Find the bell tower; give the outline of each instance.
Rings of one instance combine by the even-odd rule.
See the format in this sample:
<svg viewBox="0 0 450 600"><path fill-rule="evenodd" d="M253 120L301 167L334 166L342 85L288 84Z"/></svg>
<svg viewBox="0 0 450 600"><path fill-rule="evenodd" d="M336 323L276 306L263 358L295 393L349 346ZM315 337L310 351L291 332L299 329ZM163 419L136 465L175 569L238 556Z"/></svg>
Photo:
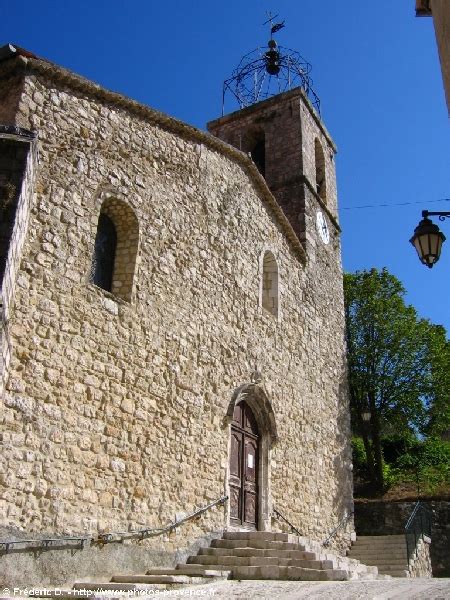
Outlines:
<svg viewBox="0 0 450 600"><path fill-rule="evenodd" d="M286 215L307 253L311 255L319 243L328 245L340 231L337 218L336 180L334 158L337 149L320 116L320 102L312 87L310 75L311 67L297 52L279 46L272 35L284 26L284 22L275 24L271 17L271 36L266 49L258 49L244 57L230 78L224 82L223 97L223 107L229 94L238 102L240 109L208 123L209 132L249 155L264 178L269 188Z"/></svg>

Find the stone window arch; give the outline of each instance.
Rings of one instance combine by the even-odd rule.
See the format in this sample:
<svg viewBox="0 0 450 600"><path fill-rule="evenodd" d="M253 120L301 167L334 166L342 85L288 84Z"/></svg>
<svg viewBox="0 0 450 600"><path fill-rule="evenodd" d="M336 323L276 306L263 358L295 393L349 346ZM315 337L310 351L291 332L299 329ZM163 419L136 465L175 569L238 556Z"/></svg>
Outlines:
<svg viewBox="0 0 450 600"><path fill-rule="evenodd" d="M266 167L266 138L264 129L259 126L252 126L240 136L238 147L244 152L248 154L263 177L265 177Z"/></svg>
<svg viewBox="0 0 450 600"><path fill-rule="evenodd" d="M252 159L262 176L265 177L266 158L265 157L265 136L264 131L260 130L255 136L252 147L250 150L250 154Z"/></svg>
<svg viewBox="0 0 450 600"><path fill-rule="evenodd" d="M325 204L327 200L326 180L325 159L323 150L322 146L317 138L315 138L315 176L316 192Z"/></svg>
<svg viewBox="0 0 450 600"><path fill-rule="evenodd" d="M139 230L138 223L135 213L126 202L114 197L110 197L103 202L100 209L90 273L90 279L92 283L126 301L130 301L132 297L139 238Z"/></svg>
<svg viewBox="0 0 450 600"><path fill-rule="evenodd" d="M277 318L279 317L279 278L278 265L275 256L270 250L266 250L263 255L262 266L261 289L261 307Z"/></svg>

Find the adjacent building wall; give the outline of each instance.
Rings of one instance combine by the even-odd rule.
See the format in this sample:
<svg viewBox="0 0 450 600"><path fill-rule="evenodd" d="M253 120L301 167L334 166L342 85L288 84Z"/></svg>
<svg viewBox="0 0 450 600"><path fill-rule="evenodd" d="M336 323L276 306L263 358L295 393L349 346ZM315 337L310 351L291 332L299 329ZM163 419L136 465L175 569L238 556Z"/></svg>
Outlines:
<svg viewBox="0 0 450 600"><path fill-rule="evenodd" d="M7 376L10 357L10 347L11 343L9 328L11 311L14 303L15 282L19 266L28 225L29 212L33 188L36 158L33 137L30 133L13 127L0 125L0 283L0 397L3 396L5 380Z"/></svg>
<svg viewBox="0 0 450 600"><path fill-rule="evenodd" d="M416 0L416 16L432 16L436 37L442 74L443 82L449 115L450 117L450 5L448 0Z"/></svg>

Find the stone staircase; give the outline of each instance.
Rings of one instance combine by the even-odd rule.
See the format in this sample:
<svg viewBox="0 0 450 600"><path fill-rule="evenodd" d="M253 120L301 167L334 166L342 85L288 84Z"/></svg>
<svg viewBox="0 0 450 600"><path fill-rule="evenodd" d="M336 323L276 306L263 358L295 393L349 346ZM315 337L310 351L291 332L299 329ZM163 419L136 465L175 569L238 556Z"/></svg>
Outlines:
<svg viewBox="0 0 450 600"><path fill-rule="evenodd" d="M349 557L360 561L367 565L377 566L379 574L389 575L393 577L409 577L410 573L407 558L406 540L404 535L381 535L379 536L358 536L348 553Z"/></svg>
<svg viewBox="0 0 450 600"><path fill-rule="evenodd" d="M222 539L213 539L209 548L201 548L196 556L190 556L187 561L189 566L200 568L213 568L222 571L229 569L231 579L272 579L310 581L322 580L334 581L354 579L375 579L378 575L377 567L367 566L352 558L339 556L325 551L319 543L291 534L284 533L252 532L224 532Z"/></svg>
<svg viewBox="0 0 450 600"><path fill-rule="evenodd" d="M59 599L80 597L80 590L85 590L91 599L110 597L150 594L157 590L204 583L226 579L259 579L313 581L335 581L386 578L378 575L377 566L367 566L354 558L341 556L325 551L320 544L299 536L285 533L253 532L225 532L222 538L212 540L210 546L200 548L197 555L188 557L187 564L178 564L174 569L151 568L145 574L129 575L115 575L107 582L76 582L71 590L58 590L58 594L47 593L46 598L58 595Z"/></svg>

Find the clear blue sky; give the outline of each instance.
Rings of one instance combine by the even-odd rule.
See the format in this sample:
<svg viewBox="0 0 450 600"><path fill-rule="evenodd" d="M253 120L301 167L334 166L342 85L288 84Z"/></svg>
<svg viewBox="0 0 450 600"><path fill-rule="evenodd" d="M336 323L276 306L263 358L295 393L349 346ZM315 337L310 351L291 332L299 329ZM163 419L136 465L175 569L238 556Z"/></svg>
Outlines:
<svg viewBox="0 0 450 600"><path fill-rule="evenodd" d="M233 0L222 2L211 0L32 0L0 0L0 43L13 42L101 84L203 129L207 121L220 115L222 83L246 53L267 42L266 11L278 12L287 25L277 36L280 44L299 51L313 66L314 87L322 101L322 117L338 147L337 170L344 268L349 271L385 266L402 281L407 290L407 301L415 306L421 316L450 328L450 220L439 225L448 238L440 262L431 270L421 265L408 241L424 210L450 210L450 202L433 202L450 196L450 132L432 20L415 18L414 0L377 1L370 0ZM391 207L345 210L349 207L387 203ZM418 204L393 206L404 201Z"/></svg>

